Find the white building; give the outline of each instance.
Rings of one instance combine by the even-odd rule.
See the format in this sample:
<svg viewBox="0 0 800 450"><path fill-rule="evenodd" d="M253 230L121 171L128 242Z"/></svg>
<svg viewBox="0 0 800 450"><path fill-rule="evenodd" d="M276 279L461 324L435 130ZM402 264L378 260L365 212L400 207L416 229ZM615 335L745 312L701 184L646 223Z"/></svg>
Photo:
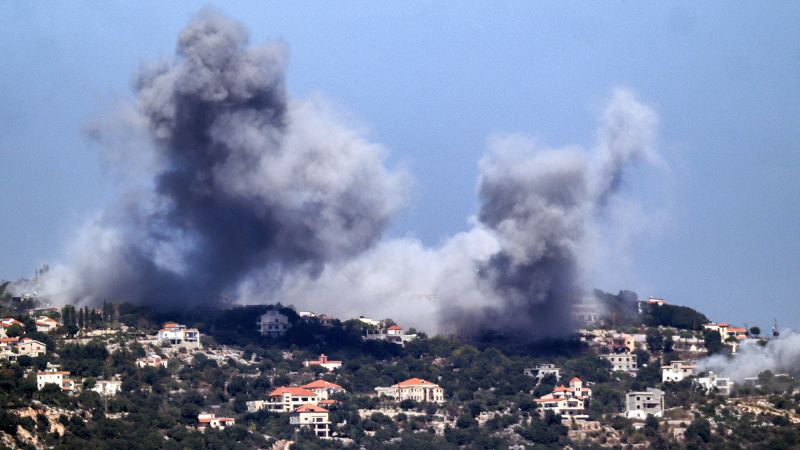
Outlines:
<svg viewBox="0 0 800 450"><path fill-rule="evenodd" d="M693 376L695 368L697 367L686 361L674 361L668 365L661 366L662 372L662 382L679 382L688 377Z"/></svg>
<svg viewBox="0 0 800 450"><path fill-rule="evenodd" d="M537 379L537 383L541 382L544 377L548 375L552 375L556 378L556 382L560 381L560 369L553 364L542 364L534 368L530 368L522 369L525 375L533 377Z"/></svg>
<svg viewBox="0 0 800 450"><path fill-rule="evenodd" d="M288 317L276 310L268 310L257 319L257 324L260 334L264 336L277 337L282 335L291 327Z"/></svg>
<svg viewBox="0 0 800 450"><path fill-rule="evenodd" d="M562 416L566 416L578 418L586 418L585 410L592 395L591 389L583 386L583 382L579 378L575 377L569 381L569 387L561 385L556 387L553 392L535 400L544 411L551 411Z"/></svg>
<svg viewBox="0 0 800 450"><path fill-rule="evenodd" d="M444 397L443 389L437 384L418 378L412 378L388 387L376 387L375 390L379 396L387 396L397 401L401 401L409 399L419 402L444 403Z"/></svg>
<svg viewBox="0 0 800 450"><path fill-rule="evenodd" d="M317 360L310 360L304 361L304 367L311 367L318 366L324 368L329 371L336 370L342 366L342 361L336 360L329 360L326 354L320 354L319 359Z"/></svg>
<svg viewBox="0 0 800 450"><path fill-rule="evenodd" d="M199 331L194 328L187 328L186 325L179 324L172 322L168 322L163 325L162 329L158 331L157 338L160 342L184 347L195 348L201 348L200 335Z"/></svg>
<svg viewBox="0 0 800 450"><path fill-rule="evenodd" d="M202 413L198 415L198 430L203 431L208 427L215 428L213 429L223 430L231 426L235 425L235 418L220 417L216 417L215 414L206 413Z"/></svg>
<svg viewBox="0 0 800 450"><path fill-rule="evenodd" d="M22 355L33 357L42 356L46 354L46 345L39 341L29 338L24 338L19 340L15 346L16 351L19 356L24 356Z"/></svg>
<svg viewBox="0 0 800 450"><path fill-rule="evenodd" d="M143 358L137 359L136 363L137 367L141 368L148 367L153 367L157 368L162 367L166 368L168 365L168 360L159 356L156 354L150 354Z"/></svg>
<svg viewBox="0 0 800 450"><path fill-rule="evenodd" d="M658 389L652 388L648 388L644 391L634 392L630 392L626 394L625 412L628 419L646 419L647 415L652 415L655 417L662 417L665 409L664 396L664 392Z"/></svg>
<svg viewBox="0 0 800 450"><path fill-rule="evenodd" d="M611 363L613 371L634 372L638 370L637 358L635 354L625 353L612 353L610 354L600 355L600 358L607 360Z"/></svg>
<svg viewBox="0 0 800 450"><path fill-rule="evenodd" d="M320 398L316 392L300 387L279 387L270 393L266 402L263 402L259 405L254 403L253 406L261 409L265 408L272 412L291 412L303 405L308 404L318 405Z"/></svg>
<svg viewBox="0 0 800 450"><path fill-rule="evenodd" d="M385 329L380 329L376 331L368 330L365 339L370 340L370 339L377 340L383 340L402 345L417 338L417 334L406 334L401 326L397 325L393 325Z"/></svg>
<svg viewBox="0 0 800 450"><path fill-rule="evenodd" d="M325 409L314 404L306 404L295 409L290 415L290 424L296 428L304 427L312 429L317 437L324 438L330 437L330 427L329 412Z"/></svg>
<svg viewBox="0 0 800 450"><path fill-rule="evenodd" d="M695 385L699 386L708 393L716 389L720 395L729 396L731 393L734 383L730 378L719 377L713 372L709 372L706 377L699 377L694 380Z"/></svg>
<svg viewBox="0 0 800 450"><path fill-rule="evenodd" d="M360 316L355 320L357 320L365 324L376 327L381 327L382 323L380 320L376 320L368 318L364 316Z"/></svg>
<svg viewBox="0 0 800 450"><path fill-rule="evenodd" d="M36 318L35 324L38 332L48 333L56 330L61 324L56 320L46 316L40 316Z"/></svg>
<svg viewBox="0 0 800 450"><path fill-rule="evenodd" d="M66 371L54 371L37 372L37 389L40 390L44 388L47 384L53 384L58 386L63 391L69 392L75 390L75 382L71 377L70 372Z"/></svg>
<svg viewBox="0 0 800 450"><path fill-rule="evenodd" d="M114 396L121 391L122 382L119 378L115 378L111 380L97 380L91 390L100 394L104 396Z"/></svg>
<svg viewBox="0 0 800 450"><path fill-rule="evenodd" d="M311 391L317 394L318 398L321 400L328 400L330 396L336 393L347 392L344 388L336 384L320 379L301 386L301 388Z"/></svg>

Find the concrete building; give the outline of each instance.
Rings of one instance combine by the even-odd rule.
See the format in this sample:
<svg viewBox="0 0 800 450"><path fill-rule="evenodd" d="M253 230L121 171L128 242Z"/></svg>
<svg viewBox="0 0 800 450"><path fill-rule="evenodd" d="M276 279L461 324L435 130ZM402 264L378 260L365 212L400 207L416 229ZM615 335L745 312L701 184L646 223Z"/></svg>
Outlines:
<svg viewBox="0 0 800 450"><path fill-rule="evenodd" d="M104 396L114 396L121 392L122 380L118 376L113 379L109 380L97 380L91 390L100 394Z"/></svg>
<svg viewBox="0 0 800 450"><path fill-rule="evenodd" d="M328 400L332 394L347 392L344 388L336 384L320 379L306 384L300 387L312 392L316 393L320 400Z"/></svg>
<svg viewBox="0 0 800 450"><path fill-rule="evenodd" d="M306 404L295 409L290 415L290 425L299 428L303 427L311 429L318 438L330 438L330 424L329 413L326 409L314 404Z"/></svg>
<svg viewBox="0 0 800 450"><path fill-rule="evenodd" d="M631 353L635 351L636 347L636 342L633 335L621 333L622 334L615 334L606 338L606 345L611 353L620 353L624 352Z"/></svg>
<svg viewBox="0 0 800 450"><path fill-rule="evenodd" d="M550 393L535 400L542 410L547 411L551 411L562 416L577 418L586 418L585 410L592 395L591 389L583 386L583 382L579 378L575 377L570 380L568 387L562 385L558 386Z"/></svg>
<svg viewBox="0 0 800 450"><path fill-rule="evenodd" d="M342 361L336 360L329 360L326 354L320 354L319 359L317 360L310 360L304 361L304 367L311 367L318 366L324 368L329 371L336 370L342 366Z"/></svg>
<svg viewBox="0 0 800 450"><path fill-rule="evenodd" d="M626 394L625 412L627 418L632 419L646 419L647 415L652 415L655 417L663 417L665 407L664 398L664 392L658 389L652 388L648 388L644 391L634 392L630 392Z"/></svg>
<svg viewBox="0 0 800 450"><path fill-rule="evenodd" d="M179 324L172 322L168 322L163 325L162 329L158 331L157 338L160 342L183 347L192 348L201 348L200 334L198 330L194 328L189 328L185 325Z"/></svg>
<svg viewBox="0 0 800 450"><path fill-rule="evenodd" d="M418 378L412 378L388 387L376 387L375 390L379 396L387 396L399 402L408 399L420 402L443 403L444 399L443 389L437 384Z"/></svg>
<svg viewBox="0 0 800 450"><path fill-rule="evenodd" d="M231 426L235 425L235 419L226 417L216 417L215 414L207 413L202 413L198 415L198 430L203 431L208 427L220 430L223 430Z"/></svg>
<svg viewBox="0 0 800 450"><path fill-rule="evenodd" d="M695 366L686 361L674 361L668 365L661 366L662 374L662 382L679 382L684 379L693 375L696 368Z"/></svg>
<svg viewBox="0 0 800 450"><path fill-rule="evenodd" d="M47 384L53 384L59 387L62 391L71 392L75 390L75 382L71 377L70 371L59 371L51 370L53 371L37 372L37 389L40 390L44 388Z"/></svg>
<svg viewBox="0 0 800 450"><path fill-rule="evenodd" d="M611 363L613 371L634 372L638 370L637 358L635 354L625 353L612 353L610 354L600 355L600 358L607 360Z"/></svg>
<svg viewBox="0 0 800 450"><path fill-rule="evenodd" d="M257 318L257 324L260 334L264 336L275 337L283 336L291 326L288 317L276 310L269 310Z"/></svg>
<svg viewBox="0 0 800 450"><path fill-rule="evenodd" d="M729 396L735 383L729 378L718 377L714 372L709 372L707 376L703 377L699 377L694 380L694 384L700 387L709 393L716 389L719 394L725 396Z"/></svg>
<svg viewBox="0 0 800 450"><path fill-rule="evenodd" d="M525 375L533 377L537 379L537 384L540 383L543 378L548 375L552 375L556 378L556 382L560 382L560 369L553 364L542 364L534 368L527 368L522 370Z"/></svg>

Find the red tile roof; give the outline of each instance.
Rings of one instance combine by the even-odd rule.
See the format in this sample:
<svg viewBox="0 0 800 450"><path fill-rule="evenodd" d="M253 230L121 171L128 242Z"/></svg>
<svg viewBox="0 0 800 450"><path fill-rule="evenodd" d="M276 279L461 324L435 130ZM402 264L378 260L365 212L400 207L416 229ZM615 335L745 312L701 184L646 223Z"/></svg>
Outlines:
<svg viewBox="0 0 800 450"><path fill-rule="evenodd" d="M437 386L436 384L419 378L412 378L398 383L394 386L400 387L415 386L421 385L428 386Z"/></svg>
<svg viewBox="0 0 800 450"><path fill-rule="evenodd" d="M393 325L393 326L388 327L388 330L402 330L402 327L397 325Z"/></svg>
<svg viewBox="0 0 800 450"><path fill-rule="evenodd" d="M343 389L342 387L336 384L329 382L325 380L316 380L300 387L307 389L319 389L323 388L338 389Z"/></svg>
<svg viewBox="0 0 800 450"><path fill-rule="evenodd" d="M297 396L316 397L317 395L316 393L308 390L301 387L279 387L271 392L269 395L270 397L277 396L281 396L287 393L291 395Z"/></svg>
<svg viewBox="0 0 800 450"><path fill-rule="evenodd" d="M298 413L307 412L328 412L327 410L316 405L310 404L305 404L295 409L294 412Z"/></svg>

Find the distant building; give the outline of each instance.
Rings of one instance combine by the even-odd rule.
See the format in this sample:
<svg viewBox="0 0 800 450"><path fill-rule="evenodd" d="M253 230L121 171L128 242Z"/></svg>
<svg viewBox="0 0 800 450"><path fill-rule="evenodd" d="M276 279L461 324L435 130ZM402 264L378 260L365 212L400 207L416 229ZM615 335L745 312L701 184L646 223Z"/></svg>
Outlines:
<svg viewBox="0 0 800 450"><path fill-rule="evenodd" d="M163 325L162 329L158 331L157 338L160 342L184 347L195 348L201 348L200 334L198 330L194 328L189 328L185 325L179 324L172 322L168 322Z"/></svg>
<svg viewBox="0 0 800 450"><path fill-rule="evenodd" d="M162 367L166 368L168 365L168 360L159 356L156 354L150 354L143 358L137 359L136 363L137 367L143 368L146 367L156 367L154 368Z"/></svg>
<svg viewBox="0 0 800 450"><path fill-rule="evenodd" d="M216 417L215 414L206 413L202 413L198 415L198 430L203 431L208 427L215 428L213 429L223 430L232 426L235 425L235 419L226 417Z"/></svg>
<svg viewBox="0 0 800 450"><path fill-rule="evenodd" d="M592 395L591 389L583 386L583 382L579 378L575 377L569 381L569 387L561 385L556 387L553 392L535 400L542 410L547 411L551 411L562 416L578 418L586 418L585 410Z"/></svg>
<svg viewBox="0 0 800 450"><path fill-rule="evenodd" d="M19 326L23 331L25 327L24 323L11 317L6 317L0 320L0 325L2 336L7 336L7 332L9 328L15 325Z"/></svg>
<svg viewBox="0 0 800 450"><path fill-rule="evenodd" d="M653 297L649 297L647 301L647 303L651 305L660 306L668 304L669 303L665 300L660 298Z"/></svg>
<svg viewBox="0 0 800 450"><path fill-rule="evenodd" d="M70 392L75 390L75 382L71 377L70 371L59 371L51 370L53 371L37 372L37 389L41 390L48 384L53 384L59 387L60 390Z"/></svg>
<svg viewBox="0 0 800 450"><path fill-rule="evenodd" d="M46 316L40 316L36 318L35 324L38 332L48 333L56 330L61 324L56 320Z"/></svg>
<svg viewBox="0 0 800 450"><path fill-rule="evenodd" d="M627 353L613 353L611 354L600 355L600 358L607 360L611 363L613 371L634 372L638 370L637 358L635 354Z"/></svg>
<svg viewBox="0 0 800 450"><path fill-rule="evenodd" d="M662 374L662 382L679 382L684 379L693 375L696 368L695 366L686 361L674 361L668 365L661 366Z"/></svg>
<svg viewBox="0 0 800 450"><path fill-rule="evenodd" d="M19 340L15 346L16 352L19 356L26 356L35 357L42 356L46 354L46 345L39 341L35 340L31 338L24 338Z"/></svg>
<svg viewBox="0 0 800 450"><path fill-rule="evenodd" d="M552 375L556 378L556 382L560 381L560 369L553 364L542 364L534 368L527 368L522 370L525 375L533 377L537 379L537 384L541 382L544 377L548 375Z"/></svg>
<svg viewBox="0 0 800 450"><path fill-rule="evenodd" d="M295 409L290 415L290 425L299 428L303 427L311 429L318 438L330 438L330 424L329 413L326 409L314 404L305 404Z"/></svg>
<svg viewBox="0 0 800 450"><path fill-rule="evenodd" d="M100 394L104 396L114 396L120 392L121 392L122 380L117 377L113 379L109 380L97 380L91 390Z"/></svg>
<svg viewBox="0 0 800 450"><path fill-rule="evenodd" d="M329 371L336 370L342 366L342 361L336 360L329 360L326 354L320 354L319 359L317 360L310 360L304 361L304 367L311 367L318 366L324 368Z"/></svg>
<svg viewBox="0 0 800 450"><path fill-rule="evenodd" d="M699 377L694 380L694 384L704 389L707 393L716 390L720 395L729 396L735 383L729 378L718 377L714 372L709 372L707 376L703 377Z"/></svg>
<svg viewBox="0 0 800 450"><path fill-rule="evenodd" d="M705 332L715 331L719 333L723 341L724 341L727 336L729 326L731 325L727 323L710 323L708 324L702 324L703 328Z"/></svg>
<svg viewBox="0 0 800 450"><path fill-rule="evenodd" d="M636 341L633 335L621 333L623 334L615 334L606 338L606 343L608 348L611 353L620 353L624 352L631 353L635 351L636 345Z"/></svg>
<svg viewBox="0 0 800 450"><path fill-rule="evenodd" d="M575 301L571 306L571 317L577 322L584 325L592 325L597 323L600 319L600 311L598 307L597 302L590 298L583 298Z"/></svg>
<svg viewBox="0 0 800 450"><path fill-rule="evenodd" d="M265 408L272 412L291 412L300 406L307 404L317 405L320 399L319 395L315 392L301 387L279 387L270 393L266 402L263 402L259 405L253 402L254 407L261 409Z"/></svg>
<svg viewBox="0 0 800 450"><path fill-rule="evenodd" d="M437 384L418 378L412 378L388 387L376 387L375 390L379 396L387 396L397 401L401 401L409 399L419 402L444 403L444 397L443 389Z"/></svg>
<svg viewBox="0 0 800 450"><path fill-rule="evenodd" d="M402 345L417 338L417 334L406 334L401 326L397 325L392 325L385 329L380 329L376 331L370 330L368 329L365 338L367 340L383 340Z"/></svg>
<svg viewBox="0 0 800 450"><path fill-rule="evenodd" d="M653 388L648 388L644 391L634 392L630 392L626 394L625 412L627 418L632 419L645 419L649 415L656 417L662 417L665 409L664 397L665 395L663 391Z"/></svg>
<svg viewBox="0 0 800 450"><path fill-rule="evenodd" d="M300 387L307 390L308 390L317 394L318 398L322 400L328 400L332 394L343 392L347 392L344 388L334 383L329 382L324 380L316 380Z"/></svg>
<svg viewBox="0 0 800 450"><path fill-rule="evenodd" d="M260 316L257 320L257 324L260 334L264 336L275 337L282 336L291 326L288 317L278 311L273 309L274 310L269 310Z"/></svg>
<svg viewBox="0 0 800 450"><path fill-rule="evenodd" d="M355 320L357 320L367 325L373 326L376 327L380 327L382 326L382 322L380 320L376 320L368 318L364 316L360 316Z"/></svg>

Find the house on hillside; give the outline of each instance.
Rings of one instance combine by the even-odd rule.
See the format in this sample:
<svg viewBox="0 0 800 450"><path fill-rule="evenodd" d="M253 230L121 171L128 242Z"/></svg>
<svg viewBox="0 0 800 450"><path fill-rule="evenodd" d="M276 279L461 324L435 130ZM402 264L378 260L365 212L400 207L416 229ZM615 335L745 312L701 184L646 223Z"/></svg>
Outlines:
<svg viewBox="0 0 800 450"><path fill-rule="evenodd" d="M721 395L726 396L730 395L734 385L734 382L729 378L720 377L713 372L709 372L706 377L698 377L693 381L694 385L699 386L708 393L709 393L715 390Z"/></svg>
<svg viewBox="0 0 800 450"><path fill-rule="evenodd" d="M45 333L51 332L56 330L61 324L56 320L46 316L40 316L36 318L35 324L37 331Z"/></svg>
<svg viewBox="0 0 800 450"><path fill-rule="evenodd" d="M16 352L18 356L26 356L35 357L42 356L46 354L46 345L40 341L29 338L23 338L18 341L15 345Z"/></svg>
<svg viewBox="0 0 800 450"><path fill-rule="evenodd" d="M560 369L553 364L549 363L547 364L542 364L534 368L527 368L523 369L523 373L528 376L533 377L537 379L537 384L541 382L544 377L548 375L552 375L556 378L556 382L560 382Z"/></svg>
<svg viewBox="0 0 800 450"><path fill-rule="evenodd" d="M648 388L644 391L632 392L626 393L625 413L627 418L632 419L639 419L644 420L649 415L656 417L663 417L665 406L664 400L665 396L665 392L654 388Z"/></svg>
<svg viewBox="0 0 800 450"><path fill-rule="evenodd" d="M636 348L636 341L634 336L629 334L622 333L616 334L606 337L606 344L610 353L633 353Z"/></svg>
<svg viewBox="0 0 800 450"><path fill-rule="evenodd" d="M314 404L306 404L300 406L290 413L290 425L299 428L303 427L311 429L318 438L330 438L330 427L331 423L329 417L329 413L326 409Z"/></svg>
<svg viewBox="0 0 800 450"><path fill-rule="evenodd" d="M330 371L336 370L342 366L342 361L338 360L329 360L326 354L320 354L319 359L317 360L310 360L304 361L304 367L311 367L318 366Z"/></svg>
<svg viewBox="0 0 800 450"><path fill-rule="evenodd" d="M671 364L661 366L662 374L662 382L679 382L688 377L693 376L696 366L686 361L678 361L680 360L669 363Z"/></svg>
<svg viewBox="0 0 800 450"><path fill-rule="evenodd" d="M279 387L271 392L268 396L267 401L262 404L261 408L265 408L269 411L274 412L291 412L300 406L307 404L317 405L320 399L319 395L315 392L301 387Z"/></svg>
<svg viewBox="0 0 800 450"><path fill-rule="evenodd" d="M629 353L613 353L601 355L599 357L610 362L612 367L612 371L620 371L630 373L635 373L638 369L637 358L635 354Z"/></svg>
<svg viewBox="0 0 800 450"><path fill-rule="evenodd" d="M198 416L198 430L203 431L208 427L220 430L223 430L232 426L235 425L235 419L226 417L216 417L215 414L207 413L200 413Z"/></svg>
<svg viewBox="0 0 800 450"><path fill-rule="evenodd" d="M375 390L379 396L385 396L393 399L398 402L409 399L419 402L444 403L444 397L443 389L437 384L418 378L412 378L387 387L376 387Z"/></svg>
<svg viewBox="0 0 800 450"><path fill-rule="evenodd" d="M398 344L403 345L417 338L417 334L406 334L401 326L397 325L393 325L384 329L380 329L376 331L368 329L364 339L369 340L384 340Z"/></svg>
<svg viewBox="0 0 800 450"><path fill-rule="evenodd" d="M257 324L259 332L262 336L277 337L282 336L291 326L288 317L276 310L273 309L266 312L257 318Z"/></svg>
<svg viewBox="0 0 800 450"><path fill-rule="evenodd" d="M76 382L71 376L70 372L64 371L49 370L47 371L37 373L37 389L41 390L48 384L54 384L61 390L67 392L73 392L76 387Z"/></svg>
<svg viewBox="0 0 800 450"><path fill-rule="evenodd" d="M107 380L102 379L96 380L95 385L90 389L93 391L98 393L103 396L114 396L121 392L122 382L121 378L117 374L113 379Z"/></svg>
<svg viewBox="0 0 800 450"><path fill-rule="evenodd" d="M148 367L153 367L157 368L162 367L166 368L168 365L168 359L163 358L156 354L150 354L145 357L137 359L136 362L137 367L141 368Z"/></svg>
<svg viewBox="0 0 800 450"><path fill-rule="evenodd" d="M585 412L592 395L591 389L583 386L583 382L579 378L575 377L569 381L569 386L559 385L550 393L535 400L542 410L547 411L551 411L562 416L577 418L583 418L588 417Z"/></svg>
<svg viewBox="0 0 800 450"><path fill-rule="evenodd" d="M336 384L320 379L306 384L300 387L302 388L316 393L320 400L328 400L332 394L347 392L344 388Z"/></svg>
<svg viewBox="0 0 800 450"><path fill-rule="evenodd" d="M0 327L2 330L0 333L3 337L7 336L8 329L15 325L20 327L23 331L25 327L24 323L11 317L4 317L0 322Z"/></svg>
<svg viewBox="0 0 800 450"><path fill-rule="evenodd" d="M177 346L191 348L201 348L200 334L198 330L194 328L189 328L185 325L179 324L172 322L163 323L163 327L157 332L157 340L162 343L166 343Z"/></svg>

